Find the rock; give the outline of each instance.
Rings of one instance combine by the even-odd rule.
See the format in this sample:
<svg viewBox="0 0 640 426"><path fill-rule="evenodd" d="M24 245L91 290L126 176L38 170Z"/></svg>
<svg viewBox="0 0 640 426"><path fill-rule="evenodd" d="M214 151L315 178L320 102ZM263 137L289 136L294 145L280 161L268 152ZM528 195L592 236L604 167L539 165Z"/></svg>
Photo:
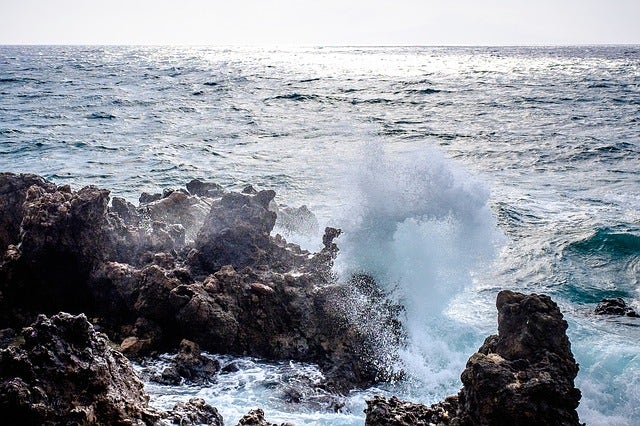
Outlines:
<svg viewBox="0 0 640 426"><path fill-rule="evenodd" d="M375 396L372 400L366 401L367 405L365 412L367 414L366 421L366 425L377 426L417 426L448 425L451 419L449 413L455 413L457 409L457 397L448 398L445 402L430 407L423 405L400 400L395 396L388 399L380 396Z"/></svg>
<svg viewBox="0 0 640 426"><path fill-rule="evenodd" d="M160 418L159 413L147 406L148 397L144 392L142 383L126 358L110 348L105 336L95 332L84 315L73 316L61 313L49 318L41 315L32 326L23 330L25 342L21 347L11 347L0 351L0 417L4 419L20 419L20 424L151 424Z"/></svg>
<svg viewBox="0 0 640 426"><path fill-rule="evenodd" d="M253 186L249 184L244 187L241 192L243 194L254 195L258 193L258 192Z"/></svg>
<svg viewBox="0 0 640 426"><path fill-rule="evenodd" d="M162 199L162 194L158 193L152 194L146 193L148 192L144 192L140 195L139 200L140 205L144 204L148 204L158 200Z"/></svg>
<svg viewBox="0 0 640 426"><path fill-rule="evenodd" d="M477 353L471 356L462 375L463 388L457 396L448 398L445 402L426 407L378 398L368 402L366 425L393 425L412 424L410 420L403 424L399 419L417 419L415 424L426 424L433 423L458 426L515 424L520 425L558 425L575 426L580 425L576 410L581 396L580 392L573 384L579 368L573 357L566 332L567 324L557 306L547 295L526 295L505 290L498 294L496 305L498 309L498 335L488 337Z"/></svg>
<svg viewBox="0 0 640 426"><path fill-rule="evenodd" d="M621 298L603 298L598 304L595 309L594 313L597 315L612 315L621 316L636 317L640 317L632 308L627 305L625 301Z"/></svg>
<svg viewBox="0 0 640 426"><path fill-rule="evenodd" d="M385 378L375 345L398 342L397 311L385 304L385 295L348 284L338 284L331 270L338 248L334 240L341 231L327 227L320 253L309 253L279 235L271 236L277 214L271 210L275 192L261 191L250 194L226 193L215 199L207 198L217 186L191 182L190 192L206 195L189 195L177 190L136 208L122 199L114 198L109 206L109 191L89 186L75 192L67 187L55 187L36 175L4 175L6 191L0 194L0 202L9 203L12 231L6 232L7 247L0 261L0 329L24 327L40 313L52 314L61 310L87 314L129 356L138 358L163 351L174 351L183 338L210 352L259 356L276 360L289 359L319 363L327 376L325 387L344 392ZM166 381L201 380L198 373L167 370ZM200 359L207 375L216 369L195 355L193 361ZM359 300L357 305L344 303L354 296Z"/></svg>
<svg viewBox="0 0 640 426"><path fill-rule="evenodd" d="M15 330L11 328L8 328L0 330L0 349L5 348L15 341L17 334Z"/></svg>
<svg viewBox="0 0 640 426"><path fill-rule="evenodd" d="M169 384L179 384L183 378L192 383L203 384L212 381L220 369L220 365L218 361L202 355L199 346L195 343L184 338L180 344L179 352L171 363L172 365L163 371L160 379L152 377L153 380Z"/></svg>
<svg viewBox="0 0 640 426"><path fill-rule="evenodd" d="M117 241L120 236L115 230L116 225L106 212L110 192L89 186L74 193L58 190L51 192L48 186L31 185L27 191L24 202L19 245L15 255L0 265L0 291L2 295L0 306L18 307L36 313L50 313L60 310L81 312L91 305L91 298L86 286L91 271L103 261L117 256ZM3 314L7 323L17 325L32 318L22 319L8 316L14 311L10 308L5 308Z"/></svg>
<svg viewBox="0 0 640 426"><path fill-rule="evenodd" d="M23 207L26 197L28 191L31 186L36 186L49 193L56 191L55 185L36 175L30 174L16 174L4 172L0 174L0 212L3 212L0 216L0 254L4 252L9 244L16 244L19 240L20 226L24 214Z"/></svg>
<svg viewBox="0 0 640 426"><path fill-rule="evenodd" d="M262 191L254 195L247 195L235 193L224 194L221 199L213 203L211 209L196 239L196 248L199 253L199 266L206 272L213 273L225 265L232 265L237 268L264 263L267 252L271 245L269 235L275 224L276 214L268 209L269 202L275 197L275 191Z"/></svg>
<svg viewBox="0 0 640 426"><path fill-rule="evenodd" d="M223 419L217 410L217 409L209 405L202 398L192 398L186 403L177 403L166 418L174 424L182 426L195 426L199 425L216 426L223 426Z"/></svg>
<svg viewBox="0 0 640 426"><path fill-rule="evenodd" d="M251 410L244 416L238 422L237 426L278 426L277 424L268 422L265 418L264 411L258 408L258 409ZM293 426L293 424L288 422L280 424L280 426Z"/></svg>
<svg viewBox="0 0 640 426"><path fill-rule="evenodd" d="M224 188L220 185L215 183L205 182L198 179L194 179L186 184L186 188L190 194L195 195L202 196L200 197L216 198L220 196L224 193Z"/></svg>
<svg viewBox="0 0 640 426"><path fill-rule="evenodd" d="M193 241L197 234L210 210L210 200L198 197L191 196L179 191L173 191L165 197L155 201L148 203L140 209L142 215L146 217L151 223L162 224L167 228L173 225L180 225L184 230L186 240ZM176 247L181 247L184 243Z"/></svg>
<svg viewBox="0 0 640 426"><path fill-rule="evenodd" d="M141 218L134 205L122 198L118 197L112 197L110 211L117 215L124 223L130 226L140 226Z"/></svg>
<svg viewBox="0 0 640 426"><path fill-rule="evenodd" d="M277 214L277 226L283 230L285 235L295 234L306 235L317 235L319 228L319 224L315 215L310 211L306 205L303 205L298 208L289 207L285 206L278 209Z"/></svg>

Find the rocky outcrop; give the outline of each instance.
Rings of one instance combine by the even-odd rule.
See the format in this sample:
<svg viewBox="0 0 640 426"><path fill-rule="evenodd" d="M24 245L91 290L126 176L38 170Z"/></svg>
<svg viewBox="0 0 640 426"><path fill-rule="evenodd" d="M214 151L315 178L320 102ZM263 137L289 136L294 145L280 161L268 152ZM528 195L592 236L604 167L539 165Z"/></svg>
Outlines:
<svg viewBox="0 0 640 426"><path fill-rule="evenodd" d="M376 398L368 402L366 425L380 425L431 424L468 426L475 425L555 425L576 426L580 424L576 410L581 396L580 392L573 384L579 368L573 357L566 332L567 324L557 306L547 295L526 295L509 291L500 291L496 303L498 310L498 335L489 336L476 354L471 356L461 377L463 386L459 394L431 407L402 402L395 399Z"/></svg>
<svg viewBox="0 0 640 426"><path fill-rule="evenodd" d="M0 173L0 213L0 248L0 252L4 252L7 248L9 244L13 244L19 241L20 226L23 216L23 205L26 199L27 192L31 186L39 187L47 192L55 192L56 186L39 176L31 174L22 174L18 175L10 173Z"/></svg>
<svg viewBox="0 0 640 426"><path fill-rule="evenodd" d="M199 424L222 425L222 419L215 409L197 398L178 405L170 412L161 412L148 406L148 397L137 374L124 356L110 347L106 336L96 332L84 315L74 316L63 312L49 318L41 314L31 326L23 329L24 343L0 350L0 418L17 420L22 425L78 424L89 425L114 424L130 425Z"/></svg>
<svg viewBox="0 0 640 426"><path fill-rule="evenodd" d="M594 313L597 315L628 316L629 317L640 317L637 312L627 305L625 301L621 298L605 298L600 301L596 307Z"/></svg>
<svg viewBox="0 0 640 426"><path fill-rule="evenodd" d="M137 207L123 199L114 198L109 206L109 191L90 186L73 192L68 186L58 187L36 176L3 174L0 180L0 204L10 213L3 216L8 231L0 236L7 247L0 263L0 328L25 326L40 313L52 314L61 310L85 314L129 356L138 357L160 352L176 350L183 339L187 339L207 351L317 362L327 374L327 384L341 391L370 384L382 377L381 361L372 345L381 328L364 329L351 319L373 312L383 312L389 319L398 313L384 305L378 293L363 292L357 305L347 306L344 301L359 289L336 282L330 269L338 249L335 240L341 231L327 227L323 241L324 247L319 253L310 253L272 233L277 216L274 210L274 192L247 188L243 193L225 192L218 185L197 181L190 182L185 190L167 190L160 196L148 197ZM175 380L190 374L178 372L167 376ZM307 208L296 212L309 217Z"/></svg>

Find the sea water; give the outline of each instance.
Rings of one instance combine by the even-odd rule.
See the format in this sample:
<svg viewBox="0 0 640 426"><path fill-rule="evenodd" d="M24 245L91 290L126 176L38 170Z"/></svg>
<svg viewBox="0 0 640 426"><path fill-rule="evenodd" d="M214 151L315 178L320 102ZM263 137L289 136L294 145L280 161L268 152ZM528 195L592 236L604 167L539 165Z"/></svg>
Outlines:
<svg viewBox="0 0 640 426"><path fill-rule="evenodd" d="M559 304L569 324L568 332L580 371L576 381L583 394L578 414L590 425L634 425L640 415L640 321L593 316L593 308L602 297L621 297L640 310L640 46L531 47L279 48L0 46L0 170L39 173L58 184L97 185L135 202L140 193L179 187L195 177L216 182L232 190L248 184L277 191L277 202L291 206L308 205L321 224L343 228L335 271L343 280L357 270L371 272L395 299L406 305L405 323L409 339L394 367L407 372L405 380L355 392L334 403L311 386L300 402L290 401L286 385L322 380L314 365L243 358L234 360L240 370L220 375L212 385L171 387L147 384L154 405L168 407L191 396L200 396L221 410L227 424L233 424L251 408L263 407L270 421L313 425L362 425L364 400L379 392L429 404L457 392L466 359L478 348L485 336L496 331L495 295L501 289L550 294ZM310 249L319 249L321 236L286 233L287 238Z"/></svg>

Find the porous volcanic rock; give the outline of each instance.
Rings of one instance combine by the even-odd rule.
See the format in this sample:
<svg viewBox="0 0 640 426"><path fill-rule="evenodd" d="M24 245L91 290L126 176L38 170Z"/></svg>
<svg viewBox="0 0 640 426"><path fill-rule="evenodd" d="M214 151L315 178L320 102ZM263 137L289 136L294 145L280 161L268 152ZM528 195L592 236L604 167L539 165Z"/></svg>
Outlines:
<svg viewBox="0 0 640 426"><path fill-rule="evenodd" d="M105 336L95 332L84 315L74 316L62 313L48 318L41 314L34 323L23 330L24 344L18 347L12 346L0 351L0 419L20 419L20 424L40 425L49 424L122 424L151 424L160 419L160 414L147 406L148 397L144 392L142 383L126 358L121 354L111 349Z"/></svg>
<svg viewBox="0 0 640 426"><path fill-rule="evenodd" d="M237 426L294 426L291 422L283 423L279 425L275 423L270 423L265 419L265 415L263 410L258 408L258 409L251 410L244 416L238 422Z"/></svg>
<svg viewBox="0 0 640 426"><path fill-rule="evenodd" d="M0 206L7 212L0 220L7 231L0 235L0 243L7 245L0 259L0 329L25 327L41 313L50 315L60 311L85 314L129 356L136 357L176 350L183 339L188 339L206 351L315 362L324 369L328 385L342 391L368 385L384 377L376 345L392 345L400 339L394 318L399 313L376 292L364 291L348 283L337 283L331 269L338 247L334 239L340 235L339 229L327 228L323 239L324 249L313 254L272 233L276 219L273 191L224 192L218 185L191 181L188 190L164 190L164 196L146 200L138 206L116 197L110 202L109 191L89 186L73 192L68 186L56 186L35 175L0 175ZM375 327L362 327L365 316L375 323ZM391 324L392 333L380 333ZM356 298L358 303L345 303Z"/></svg>
<svg viewBox="0 0 640 426"><path fill-rule="evenodd" d="M148 406L148 396L144 391L142 383L126 357L111 348L105 335L96 332L84 315L74 315L59 313L49 318L41 314L30 327L23 329L24 343L19 346L13 346L0 350L0 419L12 419L19 425L46 425L69 424L96 425L165 425L170 424L223 426L222 418L216 409L197 398L178 404L169 412L158 411Z"/></svg>
<svg viewBox="0 0 640 426"><path fill-rule="evenodd" d="M612 315L617 316L640 317L637 312L627 305L625 301L621 298L603 298L598 304L595 309L594 313L597 315Z"/></svg>
<svg viewBox="0 0 640 426"><path fill-rule="evenodd" d="M17 244L19 240L20 226L23 216L23 205L26 199L28 189L32 186L36 186L41 188L47 192L55 192L56 186L39 176L31 174L16 174L4 172L0 174L0 217L0 252L4 252L9 244Z"/></svg>
<svg viewBox="0 0 640 426"><path fill-rule="evenodd" d="M390 400L379 397L367 402L367 426L379 425L430 424L469 426L474 425L549 425L576 426L580 424L576 410L582 393L573 385L578 369L566 333L567 325L557 305L548 296L535 294L527 295L506 290L498 294L496 304L498 311L498 335L489 336L476 354L471 356L461 376L463 387L458 395L430 407Z"/></svg>

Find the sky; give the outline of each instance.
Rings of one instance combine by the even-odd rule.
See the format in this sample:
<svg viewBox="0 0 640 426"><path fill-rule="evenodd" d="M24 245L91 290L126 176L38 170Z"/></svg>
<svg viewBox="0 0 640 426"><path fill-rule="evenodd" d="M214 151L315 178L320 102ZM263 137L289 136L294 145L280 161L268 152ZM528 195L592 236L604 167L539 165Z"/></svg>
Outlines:
<svg viewBox="0 0 640 426"><path fill-rule="evenodd" d="M100 1L78 0L0 0L0 44L129 44L212 45L554 45L581 44L640 44L640 0L361 0L326 0L322 1L292 0L114 0Z"/></svg>

